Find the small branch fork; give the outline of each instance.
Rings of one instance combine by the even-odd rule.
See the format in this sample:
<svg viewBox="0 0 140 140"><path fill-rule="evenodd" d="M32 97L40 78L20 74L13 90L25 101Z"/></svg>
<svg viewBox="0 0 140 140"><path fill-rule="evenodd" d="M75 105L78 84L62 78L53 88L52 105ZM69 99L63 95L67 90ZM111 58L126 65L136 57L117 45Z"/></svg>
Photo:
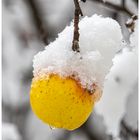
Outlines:
<svg viewBox="0 0 140 140"><path fill-rule="evenodd" d="M139 18L138 17L137 15L133 15L125 24L128 29L130 29L131 32L134 32L135 25L135 21Z"/></svg>
<svg viewBox="0 0 140 140"><path fill-rule="evenodd" d="M79 45L79 25L78 27L79 21L79 17L80 15L83 16L83 14L79 4L79 1L78 0L74 0L75 8L74 23L74 33L72 45L72 50L78 52L80 52Z"/></svg>

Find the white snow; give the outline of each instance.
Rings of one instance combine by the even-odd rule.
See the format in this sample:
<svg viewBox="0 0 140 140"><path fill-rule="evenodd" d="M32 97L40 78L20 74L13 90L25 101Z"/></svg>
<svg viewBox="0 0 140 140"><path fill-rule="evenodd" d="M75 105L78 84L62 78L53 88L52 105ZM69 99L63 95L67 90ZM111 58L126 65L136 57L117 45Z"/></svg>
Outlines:
<svg viewBox="0 0 140 140"><path fill-rule="evenodd" d="M128 126L133 130L138 130L138 85L136 82L136 84L133 88L128 98L127 97L127 102L126 106L125 110L126 108L126 113L124 117L125 123L127 123Z"/></svg>
<svg viewBox="0 0 140 140"><path fill-rule="evenodd" d="M97 103L96 108L96 112L104 117L105 125L106 123L108 133L115 135L113 136L118 136L119 134L119 128L120 122L126 112L125 113L126 107L126 102L128 104L127 110L131 109L129 112L132 112L132 108L134 109L133 104L136 104L133 102L136 102L135 99L128 103L127 102L127 100L138 79L138 56L137 49L138 39L137 28L137 24L135 30L135 31L130 37L130 42L132 43L129 45L134 47L132 48L124 48L122 52L117 55L116 56L113 60L114 64L105 82L104 86L103 95L99 103ZM138 126L134 125L138 123L136 119L129 122L127 124ZM126 118L134 118L134 115L130 116Z"/></svg>
<svg viewBox="0 0 140 140"><path fill-rule="evenodd" d="M124 117L124 119L128 126L132 128L132 130L137 130L138 128L138 83L136 80L136 82L132 88L130 92L130 94L127 99L126 108L126 113ZM138 19L135 24L135 29L134 29L135 31L131 34L130 39L130 43L132 44L130 44L133 48L134 51L137 58L138 60ZM136 69L138 69L137 67Z"/></svg>
<svg viewBox="0 0 140 140"><path fill-rule="evenodd" d="M125 110L126 100L133 86L137 79L137 57L135 53L125 48L122 53L117 55L114 59L114 64L108 76L107 75L107 79L105 82L103 91L103 95L99 103L97 103L96 108L96 112L101 115L103 115L105 120L105 124L107 125L108 133L114 134L115 136L118 135L119 125L119 123L123 116L125 112Z"/></svg>
<svg viewBox="0 0 140 140"><path fill-rule="evenodd" d="M85 88L91 89L91 87L95 82L100 88L103 84L103 82L105 77L112 65L112 59L117 51L121 48L121 44L122 38L121 30L119 24L114 20L110 18L103 18L102 16L94 15L91 17L86 17L81 20L79 25L80 31L80 42L79 40L80 48L80 53L76 53L71 49L73 36L73 23L69 26L68 26L59 34L57 39L46 47L44 51L38 53L34 58L33 62L34 72L34 76L36 76L42 74L56 73L60 75L65 77L70 76L74 74L76 79L79 79L81 85Z"/></svg>

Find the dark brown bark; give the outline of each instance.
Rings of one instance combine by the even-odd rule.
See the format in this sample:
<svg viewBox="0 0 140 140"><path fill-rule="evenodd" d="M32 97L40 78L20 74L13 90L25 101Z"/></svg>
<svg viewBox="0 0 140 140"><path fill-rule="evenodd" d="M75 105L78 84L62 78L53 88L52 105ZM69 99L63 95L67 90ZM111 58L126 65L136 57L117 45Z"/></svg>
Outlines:
<svg viewBox="0 0 140 140"><path fill-rule="evenodd" d="M79 25L78 27L79 21L79 17L80 15L83 16L83 14L79 4L78 0L74 0L75 8L74 23L74 33L72 45L72 50L78 52L80 52L79 45Z"/></svg>
<svg viewBox="0 0 140 140"><path fill-rule="evenodd" d="M131 30L131 32L134 32L135 26L135 22L138 18L138 16L136 15L134 15L131 17L132 18L128 20L125 24L127 28Z"/></svg>

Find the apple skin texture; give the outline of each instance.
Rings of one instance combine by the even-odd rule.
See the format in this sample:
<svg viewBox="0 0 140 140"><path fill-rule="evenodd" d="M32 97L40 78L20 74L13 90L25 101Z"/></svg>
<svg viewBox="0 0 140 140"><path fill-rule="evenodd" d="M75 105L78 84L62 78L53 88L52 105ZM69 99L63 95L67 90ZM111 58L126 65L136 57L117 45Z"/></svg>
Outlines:
<svg viewBox="0 0 140 140"><path fill-rule="evenodd" d="M45 74L47 75L40 76L33 78L31 87L30 96L30 101L31 107L34 113L44 122L53 127L58 128L62 128L68 130L73 130L80 127L88 118L92 111L94 106L95 100L96 90L94 94L89 93L89 91L85 89L83 89L79 83L74 79L69 77L63 78L56 74L50 75ZM99 92L98 89L97 92Z"/></svg>

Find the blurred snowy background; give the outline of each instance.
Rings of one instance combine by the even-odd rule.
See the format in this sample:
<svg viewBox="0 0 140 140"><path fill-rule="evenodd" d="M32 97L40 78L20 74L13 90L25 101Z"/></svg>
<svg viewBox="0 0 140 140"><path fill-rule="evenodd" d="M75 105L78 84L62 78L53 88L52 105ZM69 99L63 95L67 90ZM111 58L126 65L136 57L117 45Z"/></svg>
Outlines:
<svg viewBox="0 0 140 140"><path fill-rule="evenodd" d="M52 130L49 126L41 122L33 113L30 108L29 99L29 93L32 76L32 61L33 57L38 51L43 50L45 45L52 41L56 38L58 33L64 29L67 24L68 26L73 18L74 7L73 0L6 0L2 0L2 20L3 30L2 35L3 39L2 56L3 73L2 84L3 91L2 96L2 139L5 140L117 140L138 140L138 66L137 61L138 54L137 50L138 45L137 40L137 22L135 25L135 29L134 33L130 33L125 24L128 19L130 19L133 14L137 15L138 9L138 0L89 0L85 3L80 3L84 14L89 16L95 14L95 13L100 14L106 17L111 17L119 22L121 26L125 41L127 42L124 49L117 53L115 58L113 60L114 65L110 71L105 82L103 95L101 101L96 105L92 114L86 123L80 128L72 132L56 129Z"/></svg>

